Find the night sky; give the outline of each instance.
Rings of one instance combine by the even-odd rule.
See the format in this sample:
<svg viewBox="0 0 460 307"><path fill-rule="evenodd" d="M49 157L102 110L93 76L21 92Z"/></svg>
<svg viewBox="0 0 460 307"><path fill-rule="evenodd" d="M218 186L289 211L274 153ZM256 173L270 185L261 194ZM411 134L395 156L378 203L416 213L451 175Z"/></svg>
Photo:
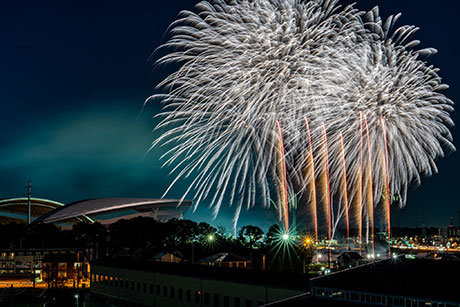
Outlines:
<svg viewBox="0 0 460 307"><path fill-rule="evenodd" d="M0 198L24 196L27 180L33 180L34 196L66 203L88 198L107 197L160 197L173 177L168 177L168 169L161 169L158 159L163 152L157 149L148 153L149 145L158 135L153 129L158 120L152 117L160 110L159 104L151 103L143 107L145 99L155 92L153 87L169 73L166 67L154 67L154 62L161 54L153 51L168 39L167 27L183 9L192 9L196 1L187 0L153 1L138 0L128 1L113 0L109 1L24 1L3 1L0 7L0 99L2 108L0 115ZM446 95L457 103L460 97L458 22L460 15L460 1L447 1L357 0L357 8L369 9L378 4L383 17L400 12L404 14L397 25L414 24L421 28L414 38L422 41L421 47L433 47L439 50L438 54L430 58L429 62L440 68L444 82L452 86ZM410 191L407 207L393 212L393 224L415 226L416 221L420 224L423 209L427 225L447 226L451 215L456 222L460 205L458 199L460 167L458 153L452 153L438 162L439 174L423 180L422 185ZM229 227L234 209L226 206L216 220L211 220L211 212L204 202L195 214L187 213L186 218ZM239 225L256 224L265 228L275 222L275 212L257 208L242 213ZM167 197L180 198L188 183L182 181Z"/></svg>

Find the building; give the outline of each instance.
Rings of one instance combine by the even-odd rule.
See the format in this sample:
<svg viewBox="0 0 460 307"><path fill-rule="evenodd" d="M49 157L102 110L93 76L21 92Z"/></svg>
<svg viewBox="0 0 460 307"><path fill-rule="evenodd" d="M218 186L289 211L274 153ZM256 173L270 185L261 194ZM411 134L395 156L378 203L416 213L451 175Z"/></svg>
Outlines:
<svg viewBox="0 0 460 307"><path fill-rule="evenodd" d="M36 198L30 198L25 197L21 198L16 198L0 199L0 212L1 222L4 223L14 222L19 223L26 223L28 218L29 204L30 202L30 212L32 221L49 212L57 208L65 206L65 204L55 201L46 199Z"/></svg>
<svg viewBox="0 0 460 307"><path fill-rule="evenodd" d="M29 278L33 273L37 282L43 280L43 259L50 255L60 255L64 254L79 255L85 255L86 251L82 249L56 248L45 248L43 249L4 249L0 250L0 277L12 277L16 278L21 277L25 277Z"/></svg>
<svg viewBox="0 0 460 307"><path fill-rule="evenodd" d="M205 258L204 258L199 261L200 264L204 265L224 267L235 268L243 268L247 269L251 268L251 261L239 256L235 255L231 253L218 253Z"/></svg>
<svg viewBox="0 0 460 307"><path fill-rule="evenodd" d="M158 221L165 222L173 218L182 218L183 212L191 207L192 202L187 200L167 199L133 198L101 198L84 200L66 204L51 200L36 198L24 198L12 198L0 200L0 223L7 223L13 222L20 223L24 223L28 222L29 208L30 208L30 220L35 223L56 223L60 225L71 225L80 222L86 222L93 223L97 221L103 224L110 224L122 219L127 219L141 216L154 218Z"/></svg>
<svg viewBox="0 0 460 307"><path fill-rule="evenodd" d="M246 307L254 307L301 294L307 292L308 282L304 275L300 274L257 272L242 270L186 264L149 262L151 263L118 262L113 264L96 265L92 266L91 279L91 291L93 298L101 303L107 303L119 306L154 306L158 307L183 306Z"/></svg>
<svg viewBox="0 0 460 307"><path fill-rule="evenodd" d="M51 253L44 256L42 262L42 280L48 284L48 287L89 287L90 266L83 254L67 252L65 253L57 253L55 254Z"/></svg>
<svg viewBox="0 0 460 307"><path fill-rule="evenodd" d="M99 222L102 224L110 224L122 219L129 219L135 217L151 217L161 222L165 222L173 218L181 218L184 210L191 208L192 202L187 200L163 199L131 198L98 198L79 201L59 207L37 218L33 223L48 223L71 224L84 219L90 222Z"/></svg>
<svg viewBox="0 0 460 307"><path fill-rule="evenodd" d="M360 253L354 252L344 252L337 257L337 262L340 268L341 267L354 267L360 265L363 261L363 257L358 254Z"/></svg>
<svg viewBox="0 0 460 307"><path fill-rule="evenodd" d="M183 261L183 255L177 252L178 253L171 253L163 252L155 255L151 258L149 259L152 261L160 262L179 263Z"/></svg>
<svg viewBox="0 0 460 307"><path fill-rule="evenodd" d="M418 259L414 260L401 258L384 260L317 278L311 279L310 283L312 296L314 300L332 301L358 305L393 306L460 306L460 295L458 284L451 278L460 274L460 261L432 260Z"/></svg>

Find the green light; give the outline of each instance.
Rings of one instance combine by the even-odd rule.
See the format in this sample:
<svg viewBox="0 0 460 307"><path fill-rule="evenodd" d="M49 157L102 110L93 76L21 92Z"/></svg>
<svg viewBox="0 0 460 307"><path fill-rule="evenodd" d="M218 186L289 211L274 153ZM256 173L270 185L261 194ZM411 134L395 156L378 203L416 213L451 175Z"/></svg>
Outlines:
<svg viewBox="0 0 460 307"><path fill-rule="evenodd" d="M207 238L207 240L210 242L212 242L216 239L215 238L213 234L209 234Z"/></svg>

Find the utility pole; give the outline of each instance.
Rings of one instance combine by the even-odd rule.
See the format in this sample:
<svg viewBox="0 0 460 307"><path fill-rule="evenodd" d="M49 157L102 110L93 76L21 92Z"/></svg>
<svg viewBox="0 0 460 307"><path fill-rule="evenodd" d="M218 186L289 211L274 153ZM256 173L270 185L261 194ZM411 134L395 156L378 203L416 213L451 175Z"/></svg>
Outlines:
<svg viewBox="0 0 460 307"><path fill-rule="evenodd" d="M31 224L31 203L32 185L32 181L30 180L29 179L27 188L28 206L28 211L27 220L27 224Z"/></svg>
<svg viewBox="0 0 460 307"><path fill-rule="evenodd" d="M424 209L422 206L422 237L425 238L426 236L426 231L425 218Z"/></svg>

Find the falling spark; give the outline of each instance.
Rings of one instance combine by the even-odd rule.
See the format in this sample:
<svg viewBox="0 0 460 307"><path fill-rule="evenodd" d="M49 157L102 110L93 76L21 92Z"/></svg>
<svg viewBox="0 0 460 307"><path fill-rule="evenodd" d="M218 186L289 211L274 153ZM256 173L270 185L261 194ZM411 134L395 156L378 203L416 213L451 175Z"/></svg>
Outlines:
<svg viewBox="0 0 460 307"><path fill-rule="evenodd" d="M325 206L328 223L328 234L329 244L331 244L332 234L331 236L332 222L332 207L330 191L330 181L329 164L329 160L327 136L327 132L325 124L323 124L323 138L324 160L325 158L324 167L325 167L324 174L325 177L323 189L324 193L323 199L326 201L326 206Z"/></svg>
<svg viewBox="0 0 460 307"><path fill-rule="evenodd" d="M283 140L282 132L280 123L277 120L276 122L279 138L278 142L279 146L278 152L279 154L279 162L278 164L280 169L279 174L280 180L280 199L281 203L280 207L282 211L282 216L284 223L285 231L288 232L289 230L289 211L288 192L286 176L286 169L285 156Z"/></svg>
<svg viewBox="0 0 460 307"><path fill-rule="evenodd" d="M392 239L391 238L391 221L390 194L389 176L388 161L388 152L387 141L385 123L384 119L381 117L380 119L382 127L382 131L384 140L385 164L385 175L386 181L385 192L385 201L386 205L384 206L386 218L387 218L387 226L388 240Z"/></svg>
<svg viewBox="0 0 460 307"><path fill-rule="evenodd" d="M374 197L372 175L372 168L371 147L370 136L369 131L368 122L366 117L364 117L366 131L367 139L367 154L368 158L367 169L367 178L366 183L367 187L366 192L367 210L368 220L370 224L371 238L372 253L374 253Z"/></svg>
<svg viewBox="0 0 460 307"><path fill-rule="evenodd" d="M343 196L343 202L345 210L346 221L347 239L348 240L350 236L349 218L349 214L348 209L349 211L348 196L348 189L347 178L346 165L345 150L342 132L339 132L341 145L343 164L343 192L342 190Z"/></svg>
<svg viewBox="0 0 460 307"><path fill-rule="evenodd" d="M316 188L316 179L314 162L311 135L310 127L308 121L308 119L304 116L305 123L307 131L309 149L308 154L308 158L307 163L308 173L307 178L309 179L310 195L310 199L311 207L313 214L313 218L315 234L315 241L318 242L318 222L317 211Z"/></svg>

